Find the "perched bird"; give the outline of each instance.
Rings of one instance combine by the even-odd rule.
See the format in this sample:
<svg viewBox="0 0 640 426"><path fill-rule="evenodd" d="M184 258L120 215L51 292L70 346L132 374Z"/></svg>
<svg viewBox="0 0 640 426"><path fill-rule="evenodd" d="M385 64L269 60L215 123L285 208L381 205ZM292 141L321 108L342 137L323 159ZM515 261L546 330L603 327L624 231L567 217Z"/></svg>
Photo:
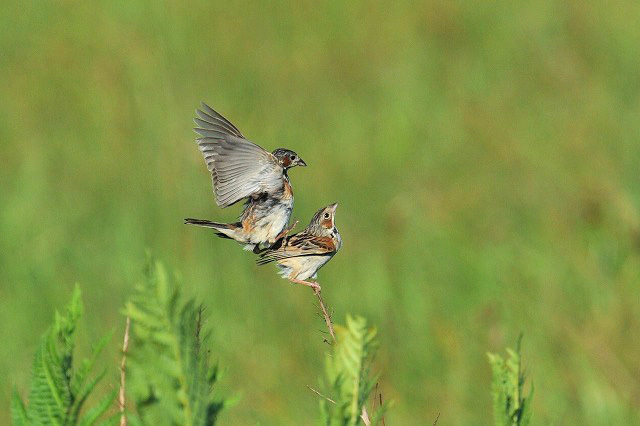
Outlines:
<svg viewBox="0 0 640 426"><path fill-rule="evenodd" d="M195 111L199 117L193 119L198 126L193 130L201 136L197 141L211 175L217 205L224 208L246 199L243 211L237 223L222 223L190 218L185 219L185 223L214 229L219 237L232 239L244 245L247 250L255 249L259 251L261 245L271 245L290 231L295 225L287 228L294 204L293 193L287 171L294 166L306 166L305 162L292 150L280 148L270 153L259 146L247 140L241 132L229 121L203 102L201 108Z"/></svg>
<svg viewBox="0 0 640 426"><path fill-rule="evenodd" d="M329 261L337 252L342 244L341 237L335 225L335 215L337 203L323 208L316 212L307 228L300 232L280 239L270 248L262 252L256 262L260 265L275 261L280 269L280 273L283 277L294 283L299 283L311 287L316 291L320 291L320 285L316 282L306 281L310 278L315 279L319 269Z"/></svg>

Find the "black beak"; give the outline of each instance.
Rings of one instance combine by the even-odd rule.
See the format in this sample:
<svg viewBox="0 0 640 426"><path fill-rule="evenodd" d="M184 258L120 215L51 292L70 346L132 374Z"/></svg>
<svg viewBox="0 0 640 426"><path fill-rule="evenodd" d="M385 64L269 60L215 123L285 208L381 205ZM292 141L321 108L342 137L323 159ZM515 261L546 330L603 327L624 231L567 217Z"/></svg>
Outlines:
<svg viewBox="0 0 640 426"><path fill-rule="evenodd" d="M305 167L308 165L300 158L298 158L298 160L297 165Z"/></svg>

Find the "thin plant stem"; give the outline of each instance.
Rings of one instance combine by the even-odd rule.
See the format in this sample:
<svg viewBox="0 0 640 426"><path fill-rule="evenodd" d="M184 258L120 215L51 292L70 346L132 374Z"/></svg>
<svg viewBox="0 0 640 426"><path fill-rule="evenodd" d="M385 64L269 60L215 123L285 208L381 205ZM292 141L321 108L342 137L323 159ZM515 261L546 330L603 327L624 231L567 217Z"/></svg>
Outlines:
<svg viewBox="0 0 640 426"><path fill-rule="evenodd" d="M331 319L327 309L321 296L321 292L318 288L314 292L318 299L320 307L322 311L324 319L330 334L333 339L334 342L336 342L336 339Z"/></svg>
<svg viewBox="0 0 640 426"><path fill-rule="evenodd" d="M308 389L315 393L319 396L331 403L333 404L337 403L334 400L324 395L315 389L308 385L307 384Z"/></svg>
<svg viewBox="0 0 640 426"><path fill-rule="evenodd" d="M125 397L126 371L126 357L129 345L130 317L127 316L126 320L125 333L124 335L122 352L123 352L120 368L120 385L118 398L118 402L121 414L120 419L120 426L127 426L127 418L125 412L125 406L126 402Z"/></svg>
<svg viewBox="0 0 640 426"><path fill-rule="evenodd" d="M334 331L332 321L325 304L321 296L321 291L318 289L314 289L314 293L318 299L320 307L322 311L324 319L330 334L333 339L334 343L337 342ZM362 408L362 412L360 416L366 426L371 426L371 421L365 406L363 404ZM315 389L310 388L311 390L327 399L331 401L329 398L325 397L314 390Z"/></svg>

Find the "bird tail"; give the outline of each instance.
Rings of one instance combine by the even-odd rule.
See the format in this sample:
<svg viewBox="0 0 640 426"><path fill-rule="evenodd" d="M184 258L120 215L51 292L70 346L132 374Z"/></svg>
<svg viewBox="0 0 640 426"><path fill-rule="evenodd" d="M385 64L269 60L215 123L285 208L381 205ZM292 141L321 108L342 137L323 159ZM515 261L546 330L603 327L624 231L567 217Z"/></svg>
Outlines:
<svg viewBox="0 0 640 426"><path fill-rule="evenodd" d="M185 218L184 223L186 224L209 228L216 230L216 235L223 238L235 239L235 232L240 225L239 223L235 223L229 224L214 222L208 220L189 218Z"/></svg>

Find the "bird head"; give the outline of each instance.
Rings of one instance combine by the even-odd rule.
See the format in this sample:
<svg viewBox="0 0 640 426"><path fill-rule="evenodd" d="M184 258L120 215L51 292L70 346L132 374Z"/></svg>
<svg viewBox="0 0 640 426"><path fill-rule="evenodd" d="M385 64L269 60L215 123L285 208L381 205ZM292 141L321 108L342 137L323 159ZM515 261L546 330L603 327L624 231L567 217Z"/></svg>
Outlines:
<svg viewBox="0 0 640 426"><path fill-rule="evenodd" d="M283 168L288 169L297 166L306 166L306 163L300 158L298 154L291 150L282 148L278 148L272 152L280 164Z"/></svg>
<svg viewBox="0 0 640 426"><path fill-rule="evenodd" d="M335 214L338 204L334 203L330 205L322 208L316 212L312 219L308 228L309 229L313 230L313 232L317 234L329 236L337 233L337 230L335 226Z"/></svg>

